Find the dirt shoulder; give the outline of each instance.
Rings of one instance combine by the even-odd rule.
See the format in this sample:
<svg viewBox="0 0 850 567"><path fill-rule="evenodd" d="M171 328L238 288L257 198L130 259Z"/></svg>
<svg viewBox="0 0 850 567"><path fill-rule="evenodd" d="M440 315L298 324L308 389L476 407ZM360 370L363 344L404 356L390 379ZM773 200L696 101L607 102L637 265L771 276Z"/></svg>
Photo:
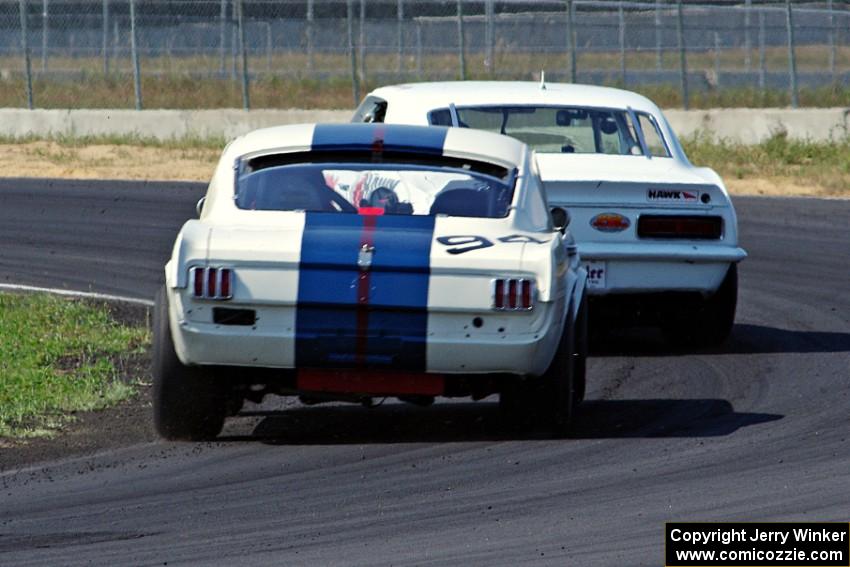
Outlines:
<svg viewBox="0 0 850 567"><path fill-rule="evenodd" d="M53 141L36 141L23 143L0 144L0 170L4 177L31 177L77 179L115 179L161 181L209 181L220 154L220 149L199 147L177 148L122 144L68 145ZM725 172L719 171L733 195L834 197L850 197L850 182L844 186L831 177L795 175L748 175L741 177L733 172Z"/></svg>
<svg viewBox="0 0 850 567"><path fill-rule="evenodd" d="M54 436L17 439L11 438L0 438L0 472L19 470L41 463L84 455L89 455L116 448L152 441L156 439L151 412L151 366L150 351L126 357L116 368L120 379L134 388L136 392L134 396L115 405L102 410L73 412L70 421L62 425L60 430ZM146 307L116 302L107 304L111 320L128 325L144 325L149 317Z"/></svg>
<svg viewBox="0 0 850 567"><path fill-rule="evenodd" d="M172 148L123 144L69 145L51 141L35 141L23 143L0 144L0 170L4 177L30 177L76 179L161 180L169 181L209 181L222 150L214 148Z"/></svg>

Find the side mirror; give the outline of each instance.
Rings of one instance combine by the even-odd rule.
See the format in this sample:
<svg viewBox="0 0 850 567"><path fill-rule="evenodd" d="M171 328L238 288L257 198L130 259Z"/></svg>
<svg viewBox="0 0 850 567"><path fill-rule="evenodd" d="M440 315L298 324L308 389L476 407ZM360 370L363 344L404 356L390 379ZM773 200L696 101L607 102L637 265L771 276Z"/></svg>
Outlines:
<svg viewBox="0 0 850 567"><path fill-rule="evenodd" d="M201 216L206 198L207 197L202 197L197 201L195 209L198 216L199 217Z"/></svg>
<svg viewBox="0 0 850 567"><path fill-rule="evenodd" d="M561 207L551 207L551 216L555 229L563 233L564 233L569 225L571 220L569 212L565 209Z"/></svg>

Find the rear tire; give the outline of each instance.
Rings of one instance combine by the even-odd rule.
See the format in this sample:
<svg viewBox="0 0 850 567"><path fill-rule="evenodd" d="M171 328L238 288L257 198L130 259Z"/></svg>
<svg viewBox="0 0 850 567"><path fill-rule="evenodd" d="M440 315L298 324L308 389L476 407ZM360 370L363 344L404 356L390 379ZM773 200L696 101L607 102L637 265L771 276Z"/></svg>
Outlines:
<svg viewBox="0 0 850 567"><path fill-rule="evenodd" d="M683 346L717 346L727 340L733 328L737 304L738 286L737 264L731 264L723 281L714 295L694 305L683 306L668 316L662 326L662 330L667 340L673 344Z"/></svg>
<svg viewBox="0 0 850 567"><path fill-rule="evenodd" d="M555 355L546 372L541 378L543 387L539 401L540 412L547 426L556 437L563 437L568 434L576 405L574 352L575 336L575 322L569 314L567 324L562 333L562 337Z"/></svg>
<svg viewBox="0 0 850 567"><path fill-rule="evenodd" d="M222 429L227 409L225 390L209 368L183 365L175 351L169 321L167 293L164 286L157 294L153 317L153 412L155 428L161 437L171 440L207 440L215 438Z"/></svg>
<svg viewBox="0 0 850 567"><path fill-rule="evenodd" d="M576 319L575 330L575 338L573 361L574 382L575 386L574 406L576 407L584 401L586 390L586 369L589 346L588 307L588 302L587 293L584 292Z"/></svg>

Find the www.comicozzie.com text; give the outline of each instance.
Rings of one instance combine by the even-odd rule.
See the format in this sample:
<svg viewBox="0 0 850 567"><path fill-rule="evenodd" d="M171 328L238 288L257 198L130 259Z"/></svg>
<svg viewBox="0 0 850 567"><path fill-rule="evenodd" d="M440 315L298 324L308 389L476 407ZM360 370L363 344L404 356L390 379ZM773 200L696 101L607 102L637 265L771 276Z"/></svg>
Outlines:
<svg viewBox="0 0 850 567"><path fill-rule="evenodd" d="M686 542L694 544L714 544L719 543L725 545L734 542L776 542L785 545L792 535L795 542L841 542L846 541L847 531L826 529L816 530L809 528L799 528L784 530L763 530L758 528L750 529L745 528L735 529L716 529L704 531L690 530L684 530L677 528L670 531L670 539L675 542Z"/></svg>

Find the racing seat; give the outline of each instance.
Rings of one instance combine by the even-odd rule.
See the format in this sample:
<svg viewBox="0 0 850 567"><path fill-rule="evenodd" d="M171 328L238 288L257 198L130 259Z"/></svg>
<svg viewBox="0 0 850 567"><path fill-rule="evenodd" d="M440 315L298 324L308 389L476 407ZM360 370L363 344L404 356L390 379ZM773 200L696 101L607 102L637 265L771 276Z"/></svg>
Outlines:
<svg viewBox="0 0 850 567"><path fill-rule="evenodd" d="M490 201L488 192L463 188L444 191L437 195L430 209L430 214L435 215L442 214L451 216L470 217L488 217Z"/></svg>

